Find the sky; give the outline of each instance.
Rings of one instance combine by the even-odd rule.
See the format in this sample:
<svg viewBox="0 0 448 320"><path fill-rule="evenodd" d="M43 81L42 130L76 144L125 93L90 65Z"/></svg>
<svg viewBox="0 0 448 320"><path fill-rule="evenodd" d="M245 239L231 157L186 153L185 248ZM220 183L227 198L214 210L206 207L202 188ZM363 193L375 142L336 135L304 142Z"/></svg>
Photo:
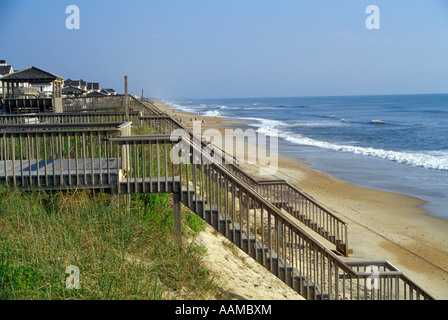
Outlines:
<svg viewBox="0 0 448 320"><path fill-rule="evenodd" d="M448 0L213 0L81 0L1 0L0 17L0 56L17 70L34 66L66 78L98 82L102 87L115 89L119 93L124 92L124 76L128 77L129 92L147 96L166 99L365 95L392 94L448 93ZM79 7L79 29L68 29L65 22L71 16L65 10L70 4ZM370 15L365 9L371 4L379 8L379 29L368 29L365 24Z"/></svg>

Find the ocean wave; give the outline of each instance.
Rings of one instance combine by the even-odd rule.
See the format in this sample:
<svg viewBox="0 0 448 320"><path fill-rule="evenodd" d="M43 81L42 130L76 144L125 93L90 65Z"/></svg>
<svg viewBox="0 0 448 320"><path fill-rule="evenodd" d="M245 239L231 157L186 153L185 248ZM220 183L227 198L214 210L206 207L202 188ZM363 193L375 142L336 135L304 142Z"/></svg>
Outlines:
<svg viewBox="0 0 448 320"><path fill-rule="evenodd" d="M220 117L222 115L220 111L216 110L207 110L209 111L201 112L201 115L204 115L210 117Z"/></svg>
<svg viewBox="0 0 448 320"><path fill-rule="evenodd" d="M259 123L251 123L250 125L262 128L269 128L286 127L290 125L288 123L278 120L273 120L264 118L246 117L243 117L238 119L245 120L256 121Z"/></svg>
<svg viewBox="0 0 448 320"><path fill-rule="evenodd" d="M239 107L235 107L234 105L234 107L223 105L218 105L220 106L216 106L215 109L222 110L238 110L241 108Z"/></svg>
<svg viewBox="0 0 448 320"><path fill-rule="evenodd" d="M325 127L323 128L330 127L337 127L346 126L346 123L342 122L328 121L315 121L309 120L311 121L302 121L296 122L290 126L298 128L303 127L318 128Z"/></svg>
<svg viewBox="0 0 448 320"><path fill-rule="evenodd" d="M187 112L195 112L195 110L190 107L189 107L176 103L177 102L163 101L161 102L164 103L164 104L176 109L177 110Z"/></svg>
<svg viewBox="0 0 448 320"><path fill-rule="evenodd" d="M278 137L282 138L289 142L300 145L310 146L343 152L374 157L392 161L417 167L421 167L429 169L434 169L448 171L448 162L447 151L408 152L404 152L371 148L347 145L341 145L317 140L294 133L288 132L279 132ZM265 134L268 134L269 130L263 130Z"/></svg>
<svg viewBox="0 0 448 320"><path fill-rule="evenodd" d="M246 110L276 110L279 108L277 107L244 107L241 109Z"/></svg>

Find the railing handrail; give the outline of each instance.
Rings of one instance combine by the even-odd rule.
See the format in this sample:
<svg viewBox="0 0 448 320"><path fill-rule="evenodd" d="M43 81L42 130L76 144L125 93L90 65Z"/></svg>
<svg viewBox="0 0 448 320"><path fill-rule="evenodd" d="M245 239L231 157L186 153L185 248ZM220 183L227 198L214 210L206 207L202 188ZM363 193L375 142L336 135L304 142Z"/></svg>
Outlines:
<svg viewBox="0 0 448 320"><path fill-rule="evenodd" d="M165 114L167 113L163 112L153 105L152 103L148 102L149 106L132 96L130 96L130 101L135 103L152 112L159 115L167 115Z"/></svg>
<svg viewBox="0 0 448 320"><path fill-rule="evenodd" d="M276 213L277 215L300 231L304 235L315 245L325 252L340 263L343 270L354 274L354 271L332 251L315 238L309 233L301 227L300 222L289 214L285 214L253 189L243 181L224 168L212 157L205 153L189 140L185 143L188 143L190 147L201 153L201 155L206 157L209 164L214 166L216 170L220 171L224 175L230 178L244 188L246 192L259 200L263 205ZM132 142L132 143L147 142L153 140L171 142L179 142L183 139L179 137L173 137L170 135L157 135L154 140L152 135L142 135L140 136L123 136L115 138L105 138L104 141L113 141L117 142L121 145Z"/></svg>
<svg viewBox="0 0 448 320"><path fill-rule="evenodd" d="M341 241L340 245L336 245L346 256L348 253L348 234L347 232L348 224L329 209L319 203L313 198L284 180L276 179L274 183L285 185L288 187L299 196L305 199L314 206L324 212L329 218L334 220L338 225L334 231L341 229L339 228L346 229L338 233L328 234L326 238L335 244L339 241ZM246 180L253 184L253 188L258 187L256 186L267 185L262 182L261 183L256 179L248 174L237 165L234 163L237 161L236 157L217 147L211 143L207 143L194 135L191 131L186 128L176 120L168 116L166 117L167 121L173 123L176 127L184 132L188 132L191 140L200 142L201 147L212 146L214 150L218 150L221 154L223 163L223 167L232 172L236 173L240 179ZM145 116L139 118L148 120L153 119L162 119L157 116ZM232 159L233 163L228 163L227 159ZM334 240L333 238L329 236L334 236Z"/></svg>
<svg viewBox="0 0 448 320"><path fill-rule="evenodd" d="M122 111L105 111L99 110L94 113L81 111L65 112L56 113L52 112L43 112L39 113L35 112L31 113L15 114L0 114L0 118L6 118L10 117L15 118L26 117L24 118L31 117L49 117L72 116L83 116L87 117L100 115L104 115L108 116L113 115L123 115L126 113ZM140 111L129 110L129 113L133 115L139 115Z"/></svg>
<svg viewBox="0 0 448 320"><path fill-rule="evenodd" d="M212 157L201 150L196 144L192 143L188 137L184 137L186 141L183 143L188 143L190 158L194 157L195 151L200 152L201 156L206 158L207 164L212 166L227 181L232 181L238 189L242 190L246 193L246 197L252 197L277 217L288 224L291 229L300 236L305 238L308 243L320 250L321 254L324 254L326 259L334 263L338 269L346 274L341 275L337 273L338 277L356 278L360 280L366 280L372 276L372 272L357 271L353 270L354 266L368 266L377 264L387 266L390 270L382 270L375 272L379 278L390 277L394 279L398 277L407 284L419 290L419 294L428 299L434 299L433 297L407 277L386 260L354 261L345 261L328 248L303 228L298 220L290 215L283 212L275 206L237 176L227 170ZM119 146L155 142L162 142L170 143L182 141L182 137L174 137L170 135L144 135L140 136L122 136L115 138L107 138L103 140L117 142Z"/></svg>
<svg viewBox="0 0 448 320"><path fill-rule="evenodd" d="M34 129L49 128L54 129L63 128L89 128L93 127L97 128L108 127L120 127L124 125L130 125L130 122L100 122L96 123L75 123L53 124L14 124L0 125L0 130L8 131L8 129L25 129L23 130Z"/></svg>

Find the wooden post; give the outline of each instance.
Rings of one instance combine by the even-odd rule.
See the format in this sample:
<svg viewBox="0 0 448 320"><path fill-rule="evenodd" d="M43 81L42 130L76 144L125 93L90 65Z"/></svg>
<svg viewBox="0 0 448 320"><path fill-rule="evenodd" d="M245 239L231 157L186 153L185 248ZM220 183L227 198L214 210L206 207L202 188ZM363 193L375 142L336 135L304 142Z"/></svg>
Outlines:
<svg viewBox="0 0 448 320"><path fill-rule="evenodd" d="M125 95L124 100L125 98L125 121L129 121L129 102L128 89L127 76L124 76Z"/></svg>
<svg viewBox="0 0 448 320"><path fill-rule="evenodd" d="M180 197L180 193L178 192L174 192L173 195L173 204L174 224L174 232L177 239L180 244L181 241L181 210Z"/></svg>

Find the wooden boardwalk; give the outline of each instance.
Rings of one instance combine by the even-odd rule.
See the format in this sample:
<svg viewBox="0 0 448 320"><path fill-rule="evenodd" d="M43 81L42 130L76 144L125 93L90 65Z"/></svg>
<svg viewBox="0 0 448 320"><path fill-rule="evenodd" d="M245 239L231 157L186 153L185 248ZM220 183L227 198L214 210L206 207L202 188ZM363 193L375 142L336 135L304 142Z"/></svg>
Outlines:
<svg viewBox="0 0 448 320"><path fill-rule="evenodd" d="M348 262L316 240L312 233L317 233L334 242L336 250L347 251L347 224L337 217L327 209L288 184L281 181L260 182L254 179L234 165L222 165L203 151L204 144L196 144L192 136L172 138L169 134L174 128L183 128L174 120L160 113L138 117L137 122L160 133L156 135L130 136L131 122L106 123L50 124L45 131L44 125L25 125L15 116L16 125L3 128L3 132L0 136L0 181L8 185L26 188L36 187L51 190L82 189L106 189L115 194L172 193L174 202L175 228L180 233L180 207L181 203L201 217L236 245L307 299L385 299L389 300L406 299L434 299L429 294L386 261L370 261ZM378 287L371 289L367 287L373 273L367 271L370 266L377 267ZM180 151L184 156L183 161L177 164L170 160L173 150ZM83 115L80 119L91 119ZM194 157L199 154L200 160Z"/></svg>

